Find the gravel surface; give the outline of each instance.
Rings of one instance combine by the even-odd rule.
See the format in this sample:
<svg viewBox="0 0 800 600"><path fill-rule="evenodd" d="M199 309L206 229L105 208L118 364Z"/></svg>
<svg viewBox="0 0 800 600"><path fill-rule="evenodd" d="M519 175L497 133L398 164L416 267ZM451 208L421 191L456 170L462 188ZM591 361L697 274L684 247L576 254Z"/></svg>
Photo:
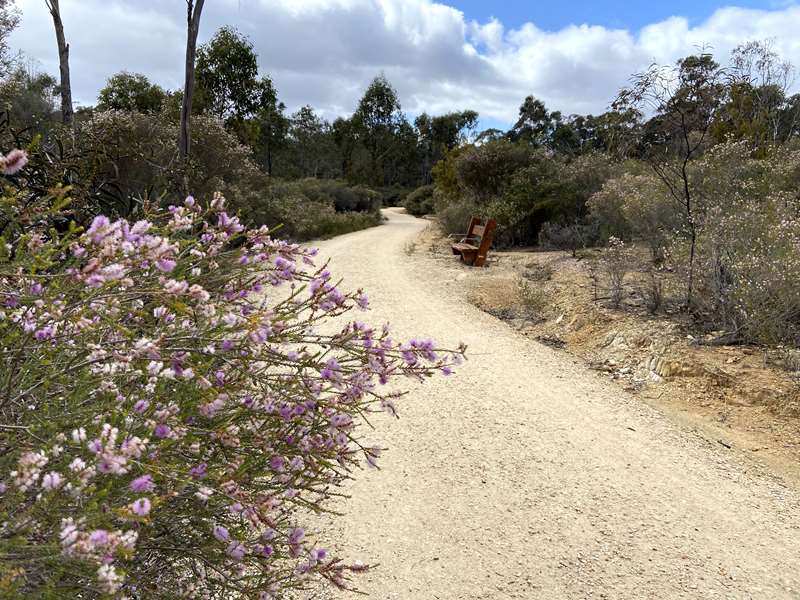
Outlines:
<svg viewBox="0 0 800 600"><path fill-rule="evenodd" d="M331 270L349 286L364 286L374 308L366 319L373 323L391 322L398 337L429 336L448 348L466 342L469 360L452 378L439 377L417 388L399 403L401 420L378 419L373 437L389 448L381 460L381 469L360 472L348 491L353 496L336 507L346 515L336 518L328 543L345 548L347 559L380 565L356 582L366 597L378 600L485 599L679 598L800 599L800 495L795 488L686 431L656 411L627 396L568 357L524 338L452 292L452 275L424 256L409 256L404 250L427 223L390 208L385 225L321 243L321 255L331 258Z"/></svg>

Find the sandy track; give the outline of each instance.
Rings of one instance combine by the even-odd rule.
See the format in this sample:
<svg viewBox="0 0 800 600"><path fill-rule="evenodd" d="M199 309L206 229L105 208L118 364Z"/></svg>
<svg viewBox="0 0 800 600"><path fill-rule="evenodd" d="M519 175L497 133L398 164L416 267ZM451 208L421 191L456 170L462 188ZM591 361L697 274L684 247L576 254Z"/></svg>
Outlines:
<svg viewBox="0 0 800 600"><path fill-rule="evenodd" d="M626 396L572 360L520 336L447 290L453 275L425 257L408 257L403 248L426 226L423 221L389 209L387 225L321 243L322 256L330 257L332 272L369 291L373 308L370 322L390 321L399 337L430 336L443 344L468 343L470 361L452 378L436 378L402 400L400 421L378 420L375 438L388 446L379 471L365 471L351 487L353 497L338 507L348 515L338 520L329 543L347 548L347 557L381 565L357 582L373 600L541 598L545 599L618 598L800 598L800 496L797 491L676 426L655 411Z"/></svg>

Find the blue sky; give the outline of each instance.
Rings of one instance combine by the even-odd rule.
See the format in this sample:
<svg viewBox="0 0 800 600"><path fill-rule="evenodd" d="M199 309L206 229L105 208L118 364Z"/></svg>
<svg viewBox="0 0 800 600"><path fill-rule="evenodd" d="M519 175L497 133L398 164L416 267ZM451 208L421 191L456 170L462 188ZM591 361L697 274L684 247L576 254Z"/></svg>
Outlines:
<svg viewBox="0 0 800 600"><path fill-rule="evenodd" d="M659 1L585 0L509 1L473 0L208 0L203 16L199 42L207 41L220 26L231 25L250 37L258 54L260 69L274 80L280 99L293 111L308 103L328 119L351 114L371 79L382 71L398 90L402 106L409 115L471 109L478 111L483 125L506 127L516 119L518 108L528 94L542 99L550 109L582 114L603 112L630 76L654 62L669 64L703 46L712 47L718 61L724 64L738 43L772 38L776 52L800 66L800 5L784 0L686 0ZM70 49L73 91L78 104L92 105L108 77L122 70L143 73L168 90L181 86L185 47L185 14L182 0L60 0ZM16 0L23 13L23 23L10 42L51 74L59 72L51 22L42 0Z"/></svg>
<svg viewBox="0 0 800 600"><path fill-rule="evenodd" d="M589 24L622 29L637 30L647 25L674 16L686 17L691 22L696 23L708 18L718 9L725 6L760 9L771 9L783 7L793 3L773 0L735 0L729 3L716 0L671 0L667 3L662 0L642 1L618 0L571 0L561 1L505 0L498 2L482 0L454 0L451 4L464 12L467 18L485 21L492 17L497 18L508 27L515 28L531 21L541 29L557 30L569 25Z"/></svg>

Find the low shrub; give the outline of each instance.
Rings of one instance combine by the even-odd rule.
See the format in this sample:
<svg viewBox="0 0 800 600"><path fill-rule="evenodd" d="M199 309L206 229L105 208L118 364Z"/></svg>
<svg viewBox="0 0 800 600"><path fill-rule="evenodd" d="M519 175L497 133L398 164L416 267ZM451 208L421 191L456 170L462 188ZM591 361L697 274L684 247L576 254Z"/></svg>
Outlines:
<svg viewBox="0 0 800 600"><path fill-rule="evenodd" d="M551 266L534 262L532 262L526 266L523 276L530 281L539 282L549 281L554 276L554 270Z"/></svg>
<svg viewBox="0 0 800 600"><path fill-rule="evenodd" d="M612 306L618 309L626 295L625 284L625 279L630 269L631 260L630 255L623 241L617 238L613 237L609 241L608 248L603 256L602 263L603 270L606 277L608 287L607 288Z"/></svg>
<svg viewBox="0 0 800 600"><path fill-rule="evenodd" d="M600 242L600 235L596 223L591 222L578 222L567 225L563 225L556 223L544 223L540 231L538 241L540 246L547 249L566 250L570 251L574 258L579 250Z"/></svg>
<svg viewBox="0 0 800 600"><path fill-rule="evenodd" d="M96 217L86 231L74 227L65 232L29 229L12 243L3 244L0 257L0 334L4 379L0 415L3 426L0 441L0 551L5 559L0 594L4 598L57 597L92 598L282 598L311 589L323 578L341 589L361 566L346 565L319 544L306 524L358 465L376 463L381 448L363 445L362 430L367 415L380 410L394 415L399 394L388 383L402 377L421 379L440 371L448 373L461 354L436 351L431 341L394 342L387 327L378 330L358 321L324 326L354 308L368 306L365 293L340 291L330 271L312 266L315 251L272 238L266 228L248 230L224 209L224 199L217 194L206 211L191 197L182 205L135 222Z"/></svg>
<svg viewBox="0 0 800 600"><path fill-rule="evenodd" d="M518 297L524 318L531 320L538 321L543 320L548 303L548 295L541 287L534 285L529 281L523 278L518 278L517 283Z"/></svg>
<svg viewBox="0 0 800 600"><path fill-rule="evenodd" d="M276 181L264 191L264 195L258 202L248 205L245 212L249 221L257 225L280 226L280 235L296 241L326 238L367 228L381 223L380 202L377 194L366 188L349 186L341 182L309 179L297 181Z"/></svg>
<svg viewBox="0 0 800 600"><path fill-rule="evenodd" d="M391 186L387 187L377 188L374 190L381 196L381 204L385 207L393 207L402 206L405 199L414 189L411 189L399 186Z"/></svg>
<svg viewBox="0 0 800 600"><path fill-rule="evenodd" d="M664 304L664 282L654 270L650 269L646 275L646 279L642 287L641 292L647 308L650 314L655 314L661 309Z"/></svg>
<svg viewBox="0 0 800 600"><path fill-rule="evenodd" d="M277 189L286 189L288 194L304 195L310 202L331 206L338 212L361 212L378 211L381 206L379 194L363 186L353 186L338 180L306 178L301 180L280 183Z"/></svg>
<svg viewBox="0 0 800 600"><path fill-rule="evenodd" d="M741 341L768 344L800 344L800 202L797 195L798 174L800 170L800 151L788 146L771 148L762 158L753 158L747 142L718 145L692 166L692 178L698 202L696 207L697 243L694 267L697 293L690 308L702 328L731 331ZM671 259L683 274L688 270L690 246L686 231L679 231L671 241Z"/></svg>
<svg viewBox="0 0 800 600"><path fill-rule="evenodd" d="M681 225L680 207L662 183L651 175L638 175L626 174L618 178L607 181L601 190L592 196L588 203L591 219L596 224L600 237L606 240L612 236L622 240L641 239L648 244L654 262L659 263L663 261L671 236Z"/></svg>
<svg viewBox="0 0 800 600"><path fill-rule="evenodd" d="M407 196L403 203L404 208L411 214L415 216L424 216L433 213L435 209L434 200L434 186L429 185L418 188Z"/></svg>
<svg viewBox="0 0 800 600"><path fill-rule="evenodd" d="M437 219L443 231L448 235L457 234L465 234L469 225L470 217L477 215L477 207L469 201L453 202L437 212Z"/></svg>

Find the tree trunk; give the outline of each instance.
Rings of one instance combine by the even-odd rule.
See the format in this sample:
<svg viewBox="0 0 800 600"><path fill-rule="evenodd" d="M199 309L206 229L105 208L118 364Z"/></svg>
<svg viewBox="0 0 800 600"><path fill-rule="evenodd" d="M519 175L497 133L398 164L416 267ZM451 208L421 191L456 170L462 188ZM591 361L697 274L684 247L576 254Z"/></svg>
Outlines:
<svg viewBox="0 0 800 600"><path fill-rule="evenodd" d="M52 17L56 34L59 55L60 77L60 87L62 120L65 125L72 126L73 122L73 107L71 89L69 61L69 46L66 42L63 25L60 12L59 0L45 0L46 5L50 12Z"/></svg>
<svg viewBox="0 0 800 600"><path fill-rule="evenodd" d="M187 0L187 39L185 69L185 83L181 113L180 130L178 144L181 157L186 160L190 155L191 143L191 137L190 124L192 108L192 99L194 87L195 71L196 46L204 0Z"/></svg>

